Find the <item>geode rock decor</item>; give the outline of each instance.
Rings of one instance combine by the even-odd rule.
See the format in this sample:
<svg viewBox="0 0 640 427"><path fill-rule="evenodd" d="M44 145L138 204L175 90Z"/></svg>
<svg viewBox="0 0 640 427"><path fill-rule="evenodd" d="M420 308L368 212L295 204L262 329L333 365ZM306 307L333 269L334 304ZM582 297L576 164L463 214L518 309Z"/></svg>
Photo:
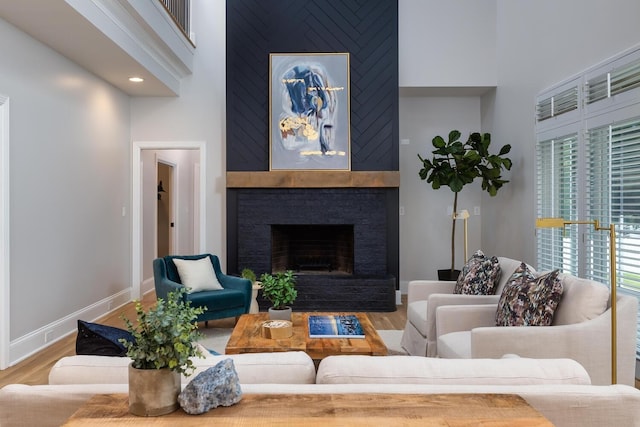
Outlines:
<svg viewBox="0 0 640 427"><path fill-rule="evenodd" d="M237 374L232 359L225 359L214 366L199 374L190 382L178 396L178 401L182 409L189 414L195 415L204 413L219 406L230 406L239 402L242 397L242 393Z"/></svg>

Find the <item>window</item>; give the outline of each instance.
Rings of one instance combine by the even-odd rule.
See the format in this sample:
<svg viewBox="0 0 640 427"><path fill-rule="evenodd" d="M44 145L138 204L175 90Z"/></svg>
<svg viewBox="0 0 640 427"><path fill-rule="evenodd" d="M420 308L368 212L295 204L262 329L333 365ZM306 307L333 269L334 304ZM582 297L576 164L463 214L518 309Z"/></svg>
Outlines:
<svg viewBox="0 0 640 427"><path fill-rule="evenodd" d="M537 217L560 217L572 220L599 220L604 227L613 223L616 228L617 291L640 297L640 47L622 54L540 94L537 99L536 112L536 173ZM572 225L564 229L536 229L538 270L560 268L565 272L605 283L609 283L609 234L601 231L595 231L591 225ZM640 344L637 353L640 357Z"/></svg>

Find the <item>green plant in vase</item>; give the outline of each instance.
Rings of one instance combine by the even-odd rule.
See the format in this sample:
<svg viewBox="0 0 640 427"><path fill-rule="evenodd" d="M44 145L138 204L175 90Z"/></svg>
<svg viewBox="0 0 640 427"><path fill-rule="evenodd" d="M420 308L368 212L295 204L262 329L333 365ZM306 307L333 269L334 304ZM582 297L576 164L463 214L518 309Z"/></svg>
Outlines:
<svg viewBox="0 0 640 427"><path fill-rule="evenodd" d="M273 319L281 319L290 320L291 316L291 309L290 305L294 302L297 297L297 291L295 288L295 283L296 279L292 270L288 270L284 272L279 272L272 274L265 273L260 276L260 280L262 284L262 295L273 305L269 310L270 317ZM279 311L284 313L273 313Z"/></svg>

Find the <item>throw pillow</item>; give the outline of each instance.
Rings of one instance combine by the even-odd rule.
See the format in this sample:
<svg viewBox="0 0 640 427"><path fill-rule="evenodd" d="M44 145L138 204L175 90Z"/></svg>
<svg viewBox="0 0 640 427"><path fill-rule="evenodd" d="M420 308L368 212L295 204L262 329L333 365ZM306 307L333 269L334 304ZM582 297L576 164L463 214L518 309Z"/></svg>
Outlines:
<svg viewBox="0 0 640 427"><path fill-rule="evenodd" d="M115 356L120 357L126 356L126 348L118 339L124 339L131 342L135 341L134 337L127 331L119 328L78 320L78 329L76 341L76 355L83 355Z"/></svg>
<svg viewBox="0 0 640 427"><path fill-rule="evenodd" d="M197 260L190 260L173 258L173 261L178 271L182 285L186 287L188 293L210 290L218 290L223 289L216 276L211 262L208 256Z"/></svg>
<svg viewBox="0 0 640 427"><path fill-rule="evenodd" d="M496 326L550 326L553 321L553 315L560 301L563 291L562 281L558 278L559 271L555 270L546 274L536 277L523 262L513 274L505 286L499 300L496 315Z"/></svg>
<svg viewBox="0 0 640 427"><path fill-rule="evenodd" d="M499 280L501 273L499 262L496 256L487 258L481 250L477 250L464 266L454 289L454 294L481 295L490 295L495 293L496 286Z"/></svg>

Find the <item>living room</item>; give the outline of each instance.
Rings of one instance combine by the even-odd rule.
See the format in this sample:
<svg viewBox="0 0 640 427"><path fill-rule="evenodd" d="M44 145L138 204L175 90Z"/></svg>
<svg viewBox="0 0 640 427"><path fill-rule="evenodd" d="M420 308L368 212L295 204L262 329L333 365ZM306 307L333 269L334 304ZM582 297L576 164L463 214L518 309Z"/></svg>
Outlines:
<svg viewBox="0 0 640 427"><path fill-rule="evenodd" d="M196 41L191 72L179 81L179 95L135 96L113 86L14 26L6 4L0 7L0 50L4 58L0 71L0 100L10 122L3 122L4 166L3 268L0 343L0 367L11 366L75 330L75 318L95 319L139 295L152 278L150 263L154 255L146 250L138 261L133 243L142 231L133 225L135 192L132 142L158 142L152 148L183 141L202 143L205 180L202 228L198 243L185 231L178 250L192 253L195 247L220 256L224 266L228 265L226 163L227 148L226 5L222 2L195 1L192 6L192 28ZM468 247L494 255L506 255L536 265L535 226L535 98L541 91L640 43L640 30L635 22L640 5L628 0L608 2L556 1L484 1L398 0L398 135L398 168L401 183L398 192L398 248L398 290L404 294L410 280L435 278L436 270L448 264L448 252L441 249L449 237L447 208L453 203L449 192L431 190L418 176L420 164L416 155L430 153L432 138L458 128L463 134L475 131L490 132L496 145L512 144L513 169L506 175L510 182L492 199L475 186L461 193L462 208L474 213L469 219ZM47 16L44 2L31 1L34 19ZM252 94L261 105L267 106L268 93ZM462 242L460 233L457 257L462 265ZM601 19L621 10L611 22Z"/></svg>

